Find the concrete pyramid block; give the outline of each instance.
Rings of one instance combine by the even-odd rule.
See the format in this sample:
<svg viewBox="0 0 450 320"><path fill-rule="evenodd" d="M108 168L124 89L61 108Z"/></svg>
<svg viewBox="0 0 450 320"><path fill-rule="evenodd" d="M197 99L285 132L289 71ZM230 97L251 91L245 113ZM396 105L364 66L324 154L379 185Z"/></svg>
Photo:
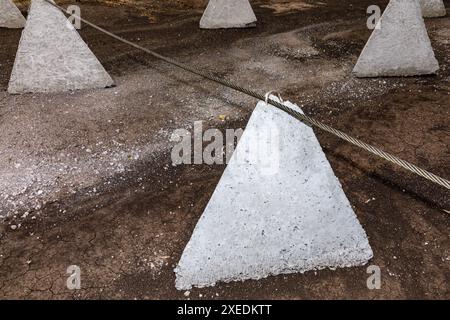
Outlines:
<svg viewBox="0 0 450 320"><path fill-rule="evenodd" d="M428 18L437 17L441 17L446 15L446 9L443 0L420 0L420 4L422 9L422 13L423 17Z"/></svg>
<svg viewBox="0 0 450 320"><path fill-rule="evenodd" d="M0 0L0 27L5 28L24 28L26 21L21 12L11 0Z"/></svg>
<svg viewBox="0 0 450 320"><path fill-rule="evenodd" d="M385 10L379 22L381 27L373 31L356 64L353 71L354 75L358 77L401 76L409 76L429 74L433 74L439 69L439 65L435 57L427 32L418 0L391 0Z"/></svg>
<svg viewBox="0 0 450 320"><path fill-rule="evenodd" d="M8 92L13 93L38 92L60 92L72 90L94 88L104 88L113 85L113 81L98 60L61 11L42 0L32 0L26 25L21 38L9 84Z"/></svg>
<svg viewBox="0 0 450 320"><path fill-rule="evenodd" d="M373 255L365 232L362 228L312 129L282 111L260 102L255 109L240 140L238 145L190 239L175 270L177 290L187 290L193 286L200 287L211 286L220 281L226 282L265 278L266 276L302 272L315 269L357 266L365 264ZM260 153L259 160L252 160L249 146L256 146ZM297 106L286 102L288 107L301 111ZM267 130L277 133L268 135Z"/></svg>
<svg viewBox="0 0 450 320"><path fill-rule="evenodd" d="M256 17L248 0L210 0L200 22L200 28L207 29L230 28L241 28L254 26L257 20Z"/></svg>

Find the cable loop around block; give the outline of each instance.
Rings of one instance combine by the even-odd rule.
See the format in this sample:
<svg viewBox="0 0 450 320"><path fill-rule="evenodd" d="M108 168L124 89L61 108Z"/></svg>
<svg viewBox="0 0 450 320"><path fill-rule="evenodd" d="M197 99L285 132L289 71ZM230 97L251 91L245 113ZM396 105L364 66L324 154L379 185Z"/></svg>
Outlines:
<svg viewBox="0 0 450 320"><path fill-rule="evenodd" d="M265 95L265 102L267 106L269 104L268 101L271 95L275 94L278 98L280 103L283 103L284 102L281 96L278 92L279 91L274 90L268 91Z"/></svg>
<svg viewBox="0 0 450 320"><path fill-rule="evenodd" d="M218 77L195 67L182 63L160 54L152 50L125 39L98 26L74 14L72 16L99 31L123 43L127 44L152 56L191 73L212 81L252 97L261 101L265 100L266 104L270 104L292 116L302 122L321 129L370 153L386 160L437 184L449 190L450 190L450 180L441 177L400 158L384 151L381 149L364 142L341 131L329 126L324 123L302 113L288 107L281 102L278 102L269 98L272 91L266 93L265 97L261 94L250 89L242 87L226 79ZM50 0L42 0L65 13L65 8L59 6Z"/></svg>

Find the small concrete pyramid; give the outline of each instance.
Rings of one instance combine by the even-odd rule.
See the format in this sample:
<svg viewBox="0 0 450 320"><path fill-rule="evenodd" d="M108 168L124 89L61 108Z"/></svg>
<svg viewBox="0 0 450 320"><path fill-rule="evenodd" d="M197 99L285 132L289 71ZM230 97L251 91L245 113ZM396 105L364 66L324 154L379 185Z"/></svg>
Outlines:
<svg viewBox="0 0 450 320"><path fill-rule="evenodd" d="M113 85L113 81L98 60L61 11L43 0L32 0L27 22L21 38L9 84L8 92L15 94L30 92L62 92L72 90L94 88L105 88Z"/></svg>
<svg viewBox="0 0 450 320"><path fill-rule="evenodd" d="M429 74L433 74L439 69L439 65L435 57L427 32L418 0L391 0L385 10L379 22L381 27L373 31L358 60L354 68L353 72L356 77L404 76L409 76Z"/></svg>
<svg viewBox="0 0 450 320"><path fill-rule="evenodd" d="M252 8L248 0L210 0L200 22L200 28L207 29L230 28L242 28L254 26L257 20Z"/></svg>
<svg viewBox="0 0 450 320"><path fill-rule="evenodd" d="M443 0L420 0L420 4L422 9L422 13L423 17L427 18L438 17L442 17L446 15L446 9Z"/></svg>
<svg viewBox="0 0 450 320"><path fill-rule="evenodd" d="M26 21L21 12L11 0L0 0L0 28L24 28Z"/></svg>
<svg viewBox="0 0 450 320"><path fill-rule="evenodd" d="M284 112L260 102L255 109L239 142L203 214L199 220L176 268L176 289L187 290L194 286L199 287L211 286L218 282L242 281L248 279L259 279L274 275L302 272L315 269L357 266L365 264L373 255L365 232L361 226L312 129ZM259 161L252 160L252 150L256 144ZM301 112L298 106L285 102L286 106ZM267 128L274 129L278 134L267 135Z"/></svg>

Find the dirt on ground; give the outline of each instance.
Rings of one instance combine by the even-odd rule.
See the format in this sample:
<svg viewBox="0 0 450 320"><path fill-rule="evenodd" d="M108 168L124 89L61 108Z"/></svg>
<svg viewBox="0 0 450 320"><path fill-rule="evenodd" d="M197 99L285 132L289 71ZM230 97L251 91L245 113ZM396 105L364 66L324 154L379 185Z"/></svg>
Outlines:
<svg viewBox="0 0 450 320"><path fill-rule="evenodd" d="M169 66L83 25L80 34L117 83L114 88L55 94L9 95L6 91L21 31L0 28L0 298L59 299L170 299L334 299L338 298L379 299L450 298L449 193L442 188L391 165L321 131L315 132L368 237L375 255L369 264L381 267L382 283L380 290L368 290L366 266L334 270L323 270L237 283L218 284L214 287L181 292L175 290L173 270L224 169L224 165L171 165L171 133L178 128L192 129L194 121L203 120L203 128L244 128L257 101ZM200 30L198 24L206 1L86 1L78 1L83 17L125 38L184 62L204 68L262 93L276 89L287 100L297 103L309 115L444 177L450 177L449 155L450 135L450 17L427 19L426 24L441 69L436 76L400 78L355 79L350 73L370 33L366 26L366 9L374 1L363 0L283 1L251 1L259 21L254 29ZM71 264L81 267L81 290L72 290L66 288L67 269ZM387 1L378 1L383 9ZM21 10L26 14L26 0Z"/></svg>

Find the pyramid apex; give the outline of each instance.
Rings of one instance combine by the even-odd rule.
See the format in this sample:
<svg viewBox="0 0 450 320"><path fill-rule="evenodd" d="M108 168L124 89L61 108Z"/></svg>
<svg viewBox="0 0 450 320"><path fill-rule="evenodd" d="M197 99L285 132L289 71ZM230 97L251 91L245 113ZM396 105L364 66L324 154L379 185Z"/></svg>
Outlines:
<svg viewBox="0 0 450 320"><path fill-rule="evenodd" d="M14 3L10 0L0 0L0 27L5 28L24 28L26 21L24 17L20 11Z"/></svg>

